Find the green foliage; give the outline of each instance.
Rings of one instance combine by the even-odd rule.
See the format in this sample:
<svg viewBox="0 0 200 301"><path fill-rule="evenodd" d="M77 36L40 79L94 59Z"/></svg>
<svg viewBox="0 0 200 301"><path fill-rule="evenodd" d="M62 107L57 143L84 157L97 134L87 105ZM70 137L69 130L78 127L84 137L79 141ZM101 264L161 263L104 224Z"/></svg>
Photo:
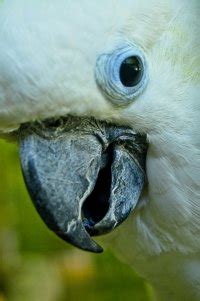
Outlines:
<svg viewBox="0 0 200 301"><path fill-rule="evenodd" d="M69 246L58 238L48 230L41 220L33 206L26 191L21 172L20 167L17 145L13 145L0 141L0 301L38 301L42 300L47 301L75 301L84 299L87 301L113 301L111 300L119 301L123 300L146 301L150 300L151 291L145 282L135 275L133 271L127 266L118 262L108 251L101 255L95 255L83 252Z"/></svg>

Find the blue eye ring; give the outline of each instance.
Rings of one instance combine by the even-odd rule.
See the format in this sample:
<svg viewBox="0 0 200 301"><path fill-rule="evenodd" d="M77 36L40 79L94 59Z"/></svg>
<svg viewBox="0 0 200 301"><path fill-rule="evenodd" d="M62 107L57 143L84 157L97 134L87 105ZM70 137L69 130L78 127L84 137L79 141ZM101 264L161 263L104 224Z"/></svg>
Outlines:
<svg viewBox="0 0 200 301"><path fill-rule="evenodd" d="M148 76L148 67L146 59L141 49L134 45L126 45L116 49L112 52L103 54L99 56L96 63L95 76L97 84L107 99L111 101L114 105L123 106L127 105L133 102L144 90L147 85L149 77ZM121 71L124 63L129 59L134 59L139 69L140 74L135 73L138 77L134 85L134 79L132 80L132 84L125 85L121 77L122 73Z"/></svg>

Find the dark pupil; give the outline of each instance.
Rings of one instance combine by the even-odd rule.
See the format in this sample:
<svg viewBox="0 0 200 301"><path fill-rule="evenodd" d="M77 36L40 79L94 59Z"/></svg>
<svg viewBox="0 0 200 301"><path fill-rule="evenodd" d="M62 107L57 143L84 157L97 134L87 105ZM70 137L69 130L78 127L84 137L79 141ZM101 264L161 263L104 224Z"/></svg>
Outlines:
<svg viewBox="0 0 200 301"><path fill-rule="evenodd" d="M139 58L135 56L131 56L133 57L129 57L124 60L120 68L120 79L123 85L127 87L132 87L137 85L140 81L142 77L143 70L142 69L142 64Z"/></svg>

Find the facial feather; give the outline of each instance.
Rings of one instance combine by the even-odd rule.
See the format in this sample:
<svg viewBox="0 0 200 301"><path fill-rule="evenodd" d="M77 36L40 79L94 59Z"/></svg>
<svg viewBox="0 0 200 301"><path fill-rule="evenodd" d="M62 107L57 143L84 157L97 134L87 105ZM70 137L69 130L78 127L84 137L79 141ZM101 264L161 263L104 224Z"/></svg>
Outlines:
<svg viewBox="0 0 200 301"><path fill-rule="evenodd" d="M1 28L0 32L1 40L0 66L1 72L0 107L1 127L4 131L8 128L14 128L24 121L63 115L68 113L80 115L92 115L97 118L112 119L121 119L121 112L110 106L98 91L94 79L94 67L96 59L99 54L113 49L126 40L131 42L136 41L144 48L148 48L148 44L154 42L161 32L170 17L169 11L162 12L160 7L156 8L154 2L149 2L150 15L159 17L160 29L148 16L148 9L138 1L134 3L130 1L123 2L115 1L107 2L103 1L93 4L89 1L80 2L64 1L58 1L56 5L52 5L47 1L42 2L18 0L14 2L5 1L1 7L0 16Z"/></svg>

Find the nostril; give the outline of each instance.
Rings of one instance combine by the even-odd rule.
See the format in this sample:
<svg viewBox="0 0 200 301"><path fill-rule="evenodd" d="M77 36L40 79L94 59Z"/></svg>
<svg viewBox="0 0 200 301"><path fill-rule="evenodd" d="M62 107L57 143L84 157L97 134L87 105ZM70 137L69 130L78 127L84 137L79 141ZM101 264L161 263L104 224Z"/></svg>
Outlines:
<svg viewBox="0 0 200 301"><path fill-rule="evenodd" d="M49 119L45 121L45 127L49 128L50 129L56 129L62 126L63 124L63 119Z"/></svg>
<svg viewBox="0 0 200 301"><path fill-rule="evenodd" d="M83 223L87 231L92 235L96 235L98 234L94 232L93 228L95 224L102 220L108 211L109 209L109 204L112 175L111 176L112 154L112 149L108 148L105 154L103 155L102 160L102 168L99 172L97 180L93 191L92 192L85 201L82 207L82 213Z"/></svg>

